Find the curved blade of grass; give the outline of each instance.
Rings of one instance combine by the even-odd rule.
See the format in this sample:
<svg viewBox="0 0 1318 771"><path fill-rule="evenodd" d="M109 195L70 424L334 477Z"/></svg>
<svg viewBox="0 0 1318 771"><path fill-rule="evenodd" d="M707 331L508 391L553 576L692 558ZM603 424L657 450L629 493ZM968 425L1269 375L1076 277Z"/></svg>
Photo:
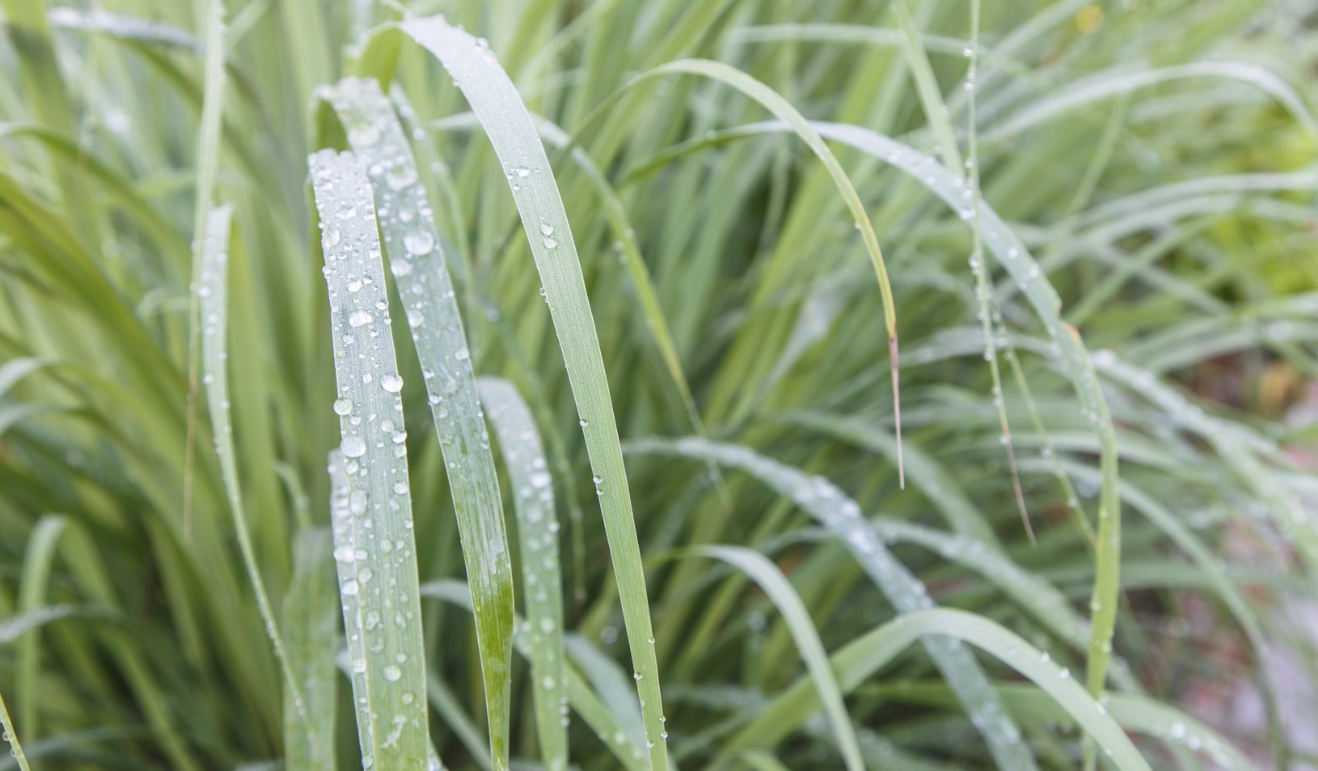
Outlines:
<svg viewBox="0 0 1318 771"><path fill-rule="evenodd" d="M275 652L287 692L299 718L308 734L307 741L314 747L320 740L314 735L301 692L293 673L270 600L257 561L248 526L239 483L235 449L230 419L227 363L228 315L228 249L232 207L227 205L212 209L206 218L205 230L200 246L201 258L195 295L198 302L198 317L203 326L200 330L203 375L214 436L215 447L241 556L269 637Z"/></svg>
<svg viewBox="0 0 1318 771"><path fill-rule="evenodd" d="M394 354L372 194L366 175L355 155L325 150L309 158L316 207L319 215L331 314L337 393L335 412L340 415L341 456L334 465L335 489L333 527L346 632L353 655L351 666L364 765L390 770L423 771L429 764L424 649L401 397L402 382Z"/></svg>
<svg viewBox="0 0 1318 771"><path fill-rule="evenodd" d="M626 209L621 199L591 158L582 148L573 146L572 137L556 124L543 118L532 116L542 139L560 149L569 150L569 157L580 168L599 196L605 218L620 249L640 305L641 316L660 354L669 375L683 403L694 431L701 436L708 435L693 396L668 324L665 318L649 271L641 254L635 231L629 221ZM710 471L726 501L727 495L716 466L711 466ZM467 124L462 115L445 120L446 127L458 127ZM469 123L477 123L473 114Z"/></svg>
<svg viewBox="0 0 1318 771"><path fill-rule="evenodd" d="M457 697L443 680L433 671L428 673L427 684L427 693L430 702L442 719L455 734L479 767L488 771L494 766L489 753L488 741L482 734L478 726L465 712Z"/></svg>
<svg viewBox="0 0 1318 771"><path fill-rule="evenodd" d="M333 543L331 534L326 528L298 530L293 544L294 556L292 578L283 602L283 622L289 658L288 665L297 680L311 730L305 730L291 693L285 693L284 726L285 755L284 764L288 771L334 771L336 766L335 746L329 738L334 736L337 712L335 660L339 629L339 610L337 606L332 557ZM325 737L325 741L311 742L311 736Z"/></svg>
<svg viewBox="0 0 1318 771"><path fill-rule="evenodd" d="M1065 670L1050 661L1049 657L1009 630L988 619L963 611L937 608L912 611L856 639L833 654L830 660L843 692L850 692L916 641L927 635L941 635L968 643L994 656L1027 678L1051 697L1108 755L1113 764L1124 771L1150 771L1150 767L1121 728L1100 704ZM808 719L820 706L811 682L805 676L778 695L764 711L729 742L726 751L772 746L785 734Z"/></svg>
<svg viewBox="0 0 1318 771"><path fill-rule="evenodd" d="M1090 633L1089 624L1073 610L1066 597L1050 583L1026 571L1003 554L971 538L943 532L898 520L886 519L871 519L877 531L888 543L905 542L917 544L934 552L946 560L958 563L978 573L993 584L1067 644L1083 652L1086 648Z"/></svg>
<svg viewBox="0 0 1318 771"><path fill-rule="evenodd" d="M873 525L861 516L860 506L840 489L821 476L813 476L738 445L720 444L694 437L673 440L652 438L628 442L628 451L672 455L698 460L714 459L718 464L744 470L783 496L792 500L844 543L857 562L900 613L909 613L934 607L923 584L892 556ZM1018 728L1002 710L992 686L974 658L954 641L941 637L930 637L921 642L956 693L1002 769L1036 769L1033 755L1022 741Z"/></svg>
<svg viewBox="0 0 1318 771"><path fill-rule="evenodd" d="M501 497L479 401L466 338L451 279L412 152L391 104L374 80L348 78L320 93L333 105L345 127L349 142L371 180L384 244L422 370L436 432L448 475L474 607L492 756L497 770L507 768L509 751L511 656L513 625L513 579Z"/></svg>
<svg viewBox="0 0 1318 771"><path fill-rule="evenodd" d="M67 523L63 516L47 514L39 519L27 541L20 582L18 612L24 614L35 612L44 606L51 566L59 538ZM19 697L17 708L19 721L30 740L38 736L38 680L40 664L39 631L34 628L23 635L19 643L16 677Z"/></svg>
<svg viewBox="0 0 1318 771"><path fill-rule="evenodd" d="M803 140L824 166L854 219L866 252L875 271L881 294L889 347L899 484L904 487L904 467L901 449L901 422L900 413L898 340L895 305L884 260L873 226L856 190L847 175L813 126L791 103L760 81L724 63L708 60L689 59L669 62L644 73L631 81L628 88L644 80L672 73L681 73L697 75L728 85L757 102L785 124L794 133ZM609 101L596 110L609 106Z"/></svg>
<svg viewBox="0 0 1318 771"><path fill-rule="evenodd" d="M641 747L630 739L620 723L615 712L605 705L575 669L566 663L563 667L566 698L570 705L628 771L644 771L650 767ZM471 612L469 592L463 582L452 580L426 582L421 587L422 596L443 600ZM515 650L529 661L532 657L532 645L523 633L514 636ZM526 626L521 619L517 619L516 628L525 630Z"/></svg>
<svg viewBox="0 0 1318 771"><path fill-rule="evenodd" d="M103 33L128 40L158 44L182 48L201 55L205 49L203 42L194 35L183 29L155 20L111 12L98 8L86 10L62 6L50 9L48 16L50 24L61 29Z"/></svg>
<svg viewBox="0 0 1318 771"><path fill-rule="evenodd" d="M691 548L691 553L720 560L740 570L755 581L779 610L799 650L835 734L846 767L851 771L863 771L864 767L855 732L821 640L809 613L797 592L776 565L762 554L749 548L725 546L708 546Z"/></svg>
<svg viewBox="0 0 1318 771"><path fill-rule="evenodd" d="M995 142L1069 111L1112 97L1180 79L1210 77L1236 80L1254 86L1275 99L1287 109L1310 136L1318 138L1318 122L1291 85L1269 69L1255 63L1230 61L1204 61L1158 68L1099 73L1054 90L1054 94L1025 107L986 134L984 141Z"/></svg>
<svg viewBox="0 0 1318 771"><path fill-rule="evenodd" d="M192 268L194 291L190 299L189 318L186 437L185 444L183 519L184 541L190 538L193 463L195 454L197 372L200 356L202 318L198 294L203 270L204 244L208 232L219 162L225 77L224 62L224 0L208 0L205 7L205 20L207 52L203 62L204 80L202 109L199 122L196 158L196 190L193 217ZM274 614L268 614L268 623Z"/></svg>
<svg viewBox="0 0 1318 771"><path fill-rule="evenodd" d="M487 418L494 427L509 476L517 519L526 615L525 636L531 650L533 696L540 747L546 770L555 771L566 769L568 749L563 669L563 636L564 618L558 536L560 527L554 506L552 479L532 415L514 386L506 380L486 377L476 381Z"/></svg>
<svg viewBox="0 0 1318 771"><path fill-rule="evenodd" d="M470 103L504 168L539 272L576 403L604 517L604 521L645 718L652 768L665 769L669 765L661 720L663 710L644 573L619 439L599 343L571 230L543 145L515 88L490 51L472 36L437 17L404 21L398 28L437 57Z"/></svg>
<svg viewBox="0 0 1318 771"><path fill-rule="evenodd" d="M570 156L586 176L600 197L604 215L623 254L628 272L637 295L643 319L660 352L666 368L683 401L693 428L699 436L707 434L682 367L680 358L664 315L648 269L640 251L634 229L630 225L625 206L604 175L581 147L572 147L572 137L555 124L541 118L536 124L542 138L559 148L571 147Z"/></svg>
<svg viewBox="0 0 1318 771"><path fill-rule="evenodd" d="M565 637L566 649L572 661L625 734L629 743L633 746L639 747L646 741L642 711L628 677L620 664L581 634L570 634Z"/></svg>
<svg viewBox="0 0 1318 771"><path fill-rule="evenodd" d="M15 759L21 771L31 771L31 770L19 739L13 725L2 695L0 695L0 728L3 728L3 738L9 744L11 753Z"/></svg>
<svg viewBox="0 0 1318 771"><path fill-rule="evenodd" d="M1156 738L1168 744L1200 753L1214 762L1215 766L1233 771L1254 771L1260 767L1212 728L1174 708L1135 694L1111 694L1104 697L1103 707L1122 728L1130 732ZM1068 720L1068 716L1048 694L1032 686L1005 683L998 686L1006 706L1022 720ZM893 690L896 697L916 703L934 705L948 703L954 698L942 683L903 683Z"/></svg>
<svg viewBox="0 0 1318 771"><path fill-rule="evenodd" d="M26 612L19 612L0 621L0 647L10 644L28 631L62 619L101 615L102 611L87 607L60 604L42 606Z"/></svg>

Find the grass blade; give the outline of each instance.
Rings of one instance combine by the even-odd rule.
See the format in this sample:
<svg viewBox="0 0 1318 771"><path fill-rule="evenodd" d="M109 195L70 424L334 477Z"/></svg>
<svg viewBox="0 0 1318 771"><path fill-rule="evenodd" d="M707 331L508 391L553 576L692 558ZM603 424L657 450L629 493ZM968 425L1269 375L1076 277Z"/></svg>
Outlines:
<svg viewBox="0 0 1318 771"><path fill-rule="evenodd" d="M817 693L834 731L846 766L849 771L863 771L864 766L856 736L822 642L809 613L795 589L775 564L759 552L743 547L719 546L695 547L691 553L721 560L744 573L758 584L778 609L799 649Z"/></svg>
<svg viewBox="0 0 1318 771"><path fill-rule="evenodd" d="M235 449L230 418L227 362L228 358L228 248L232 207L222 206L211 210L206 219L204 237L200 246L201 256L199 277L195 294L199 302L199 318L204 325L200 330L203 375L215 440L215 448L241 555L268 635L274 648L286 690L313 747L319 739L310 733L311 727L301 693L293 674L270 600L258 564L249 531L239 482Z"/></svg>
<svg viewBox="0 0 1318 771"><path fill-rule="evenodd" d="M934 607L923 584L892 556L874 527L861 516L860 506L825 478L808 474L737 445L715 443L693 437L671 440L653 438L629 442L628 451L675 455L701 461L711 459L721 465L741 469L797 504L845 544L855 559L900 613L909 613ZM952 641L938 636L923 640L923 644L967 710L976 727L984 737L1000 768L1035 769L1034 759L1013 721L1002 710L995 692L973 656Z"/></svg>
<svg viewBox="0 0 1318 771"><path fill-rule="evenodd" d="M45 603L51 565L60 536L67 523L65 517L47 514L40 517L28 540L22 568L18 610L20 614L37 613ZM18 686L19 700L17 705L19 721L29 739L34 739L38 734L38 681L40 662L39 631L34 628L24 634L19 644L16 679Z"/></svg>
<svg viewBox="0 0 1318 771"><path fill-rule="evenodd" d="M364 767L424 771L430 762L425 690L424 649L401 396L402 382L394 355L372 195L365 173L354 155L326 150L311 155L309 165L321 227L331 314L337 394L334 410L340 417L341 455L331 462L334 483L333 528L346 632L348 638Z"/></svg>
<svg viewBox="0 0 1318 771"><path fill-rule="evenodd" d="M374 80L346 79L322 92L335 108L347 130L348 141L371 179L384 243L425 379L432 416L448 475L476 617L476 628L485 693L492 756L496 770L507 768L510 713L511 654L513 627L513 579L501 498L471 364L471 358L450 275L410 147L390 103Z"/></svg>
<svg viewBox="0 0 1318 771"><path fill-rule="evenodd" d="M3 729L3 738L9 744L11 752L21 771L30 771L27 759L13 725L2 695L0 695L0 725Z"/></svg>
<svg viewBox="0 0 1318 771"><path fill-rule="evenodd" d="M521 561L526 621L522 635L531 651L533 697L542 758L548 771L563 771L567 766L568 746L566 714L567 704L564 692L564 618L558 536L560 526L555 512L552 482L536 427L528 408L511 382L495 378L481 378L477 382L488 420L494 427L512 486Z"/></svg>
<svg viewBox="0 0 1318 771"><path fill-rule="evenodd" d="M728 65L716 61L691 59L670 62L650 70L632 81L630 87L646 79L673 73L684 73L702 76L728 85L754 100L774 115L802 139L823 164L851 214L860 233L865 250L875 271L882 298L889 349L899 484L904 488L904 467L901 449L901 419L899 389L898 335L895 306L884 260L873 226L856 189L817 130L791 103L763 83ZM607 102L596 110L601 111L611 103Z"/></svg>
<svg viewBox="0 0 1318 771"><path fill-rule="evenodd" d="M196 191L193 215L192 275L198 287L202 279L205 240L209 231L215 184L218 172L222 124L222 111L226 78L224 66L224 0L207 0L205 15L207 53L204 60L204 84L202 110L199 124L196 157ZM196 386L202 319L199 298L193 295L190 306L190 327L188 353L187 431L185 441L183 528L185 542L190 536L194 447L196 427Z"/></svg>
<svg viewBox="0 0 1318 771"><path fill-rule="evenodd" d="M575 245L563 204L539 136L512 82L487 47L471 35L437 17L404 21L399 28L438 58L465 95L503 166L538 268L572 388L600 500L634 666L642 701L652 769L668 768L666 744L661 735L663 710L646 585L616 423L601 353Z"/></svg>
<svg viewBox="0 0 1318 771"><path fill-rule="evenodd" d="M1108 755L1117 768L1123 771L1151 771L1148 763L1102 705L1088 694L1067 671L1052 663L1048 656L996 622L967 612L937 608L916 611L902 616L852 641L832 655L831 663L843 692L849 692L888 663L915 641L925 635L940 635L969 643L1007 664L1048 694ZM732 739L729 746L734 749L769 746L788 731L808 718L820 705L808 678L802 678L775 698L759 717Z"/></svg>
<svg viewBox="0 0 1318 771"><path fill-rule="evenodd" d="M335 658L339 633L339 610L335 601L334 569L331 556L334 548L331 533L325 529L302 529L295 536L293 576L283 603L283 621L289 657L288 665L298 683L311 731L305 729L291 693L285 693L285 767L290 771L334 771L336 766L334 743L328 739L335 734L336 700ZM311 742L312 735L325 740Z"/></svg>

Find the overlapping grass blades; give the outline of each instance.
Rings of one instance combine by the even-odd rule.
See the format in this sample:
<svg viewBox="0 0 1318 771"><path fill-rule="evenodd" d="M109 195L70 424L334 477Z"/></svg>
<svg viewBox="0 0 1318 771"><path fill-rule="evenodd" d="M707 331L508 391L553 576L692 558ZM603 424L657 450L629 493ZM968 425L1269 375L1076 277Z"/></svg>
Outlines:
<svg viewBox="0 0 1318 771"><path fill-rule="evenodd" d="M987 203L982 201L975 217L986 249L996 257L1014 281L1016 290L1024 295L1049 334L1056 352L1055 359L1074 387L1084 417L1099 441L1102 476L1095 542L1096 572L1091 608L1093 612L1087 681L1093 695L1100 692L1110 657L1112 630L1115 625L1120 555L1120 508L1115 437L1111 417L1088 353L1076 330L1060 317L1061 300L1022 241ZM902 143L862 127L812 121L813 128L823 137L850 145L906 173L948 204L966 221L973 216L966 202L974 197L961 177L948 171L934 159ZM698 146L746 135L793 130L789 125L775 122L749 125L725 132L722 136L707 136L677 147L641 166L645 173ZM1067 506L1078 506L1072 499Z"/></svg>
<svg viewBox="0 0 1318 771"><path fill-rule="evenodd" d="M906 614L849 643L831 657L832 666L844 692L849 692L923 635L940 635L973 645L1009 665L1047 694L1100 746L1113 764L1124 771L1150 771L1150 766L1101 703L1092 698L1067 670L1050 661L1048 656L997 623L974 614L948 609L928 608ZM769 746L820 707L808 678L803 678L774 699L770 706L740 732L729 745L735 748Z"/></svg>
<svg viewBox="0 0 1318 771"><path fill-rule="evenodd" d="M788 580L773 562L758 552L743 547L723 546L694 547L693 554L721 560L752 578L769 597L782 615L799 649L815 687L817 695L832 726L846 767L850 771L863 771L864 766L856 736L821 640L808 611Z"/></svg>
<svg viewBox="0 0 1318 771"><path fill-rule="evenodd" d="M628 442L629 452L670 454L702 461L713 459L716 463L745 471L801 507L840 540L900 614L910 613L934 607L923 584L892 556L874 527L864 518L858 504L825 478L811 475L761 455L745 447L692 438L672 440L651 438ZM1018 727L1002 709L994 690L974 658L956 642L942 637L930 636L921 642L958 696L1000 767L1006 769L1030 769L1036 767L1030 750L1022 741Z"/></svg>
<svg viewBox="0 0 1318 771"><path fill-rule="evenodd" d="M364 767L425 771L431 765L425 692L426 682L418 579L401 397L402 386L394 352L374 205L366 171L354 155L326 150L312 155L309 162L325 257L324 273L329 287L337 397L332 409L339 415L342 442L331 464L334 549L353 680L354 702Z"/></svg>
<svg viewBox="0 0 1318 771"><path fill-rule="evenodd" d="M629 771L642 771L649 768L648 759L640 746L629 738L619 719L596 694L573 666L565 662L563 666L565 696L568 703L610 751L618 762ZM470 597L464 583L450 580L427 582L420 587L422 596L440 599L471 612ZM535 653L529 635L517 635L514 639L515 648L525 659L534 660ZM518 619L518 628L525 628L525 622Z"/></svg>
<svg viewBox="0 0 1318 771"><path fill-rule="evenodd" d="M523 102L486 43L436 17L404 21L398 28L436 56L448 71L476 114L503 166L538 269L571 384L602 509L644 715L652 768L668 767L663 725L663 709L646 585L620 444L602 357L570 225L545 152ZM392 60L388 49L399 44L395 35L376 34L361 59L368 63Z"/></svg>
<svg viewBox="0 0 1318 771"><path fill-rule="evenodd" d="M518 526L526 621L519 633L530 653L537 730L544 766L550 771L565 771L568 757L567 720L564 667L562 576L558 544L559 522L555 510L552 480L532 415L514 386L506 380L486 377L477 382L488 420L494 427L509 476Z"/></svg>
<svg viewBox="0 0 1318 771"><path fill-rule="evenodd" d="M505 769L508 762L513 601L513 580L501 500L486 428L482 418L469 350L452 282L415 160L393 108L374 80L346 79L321 93L334 107L346 129L347 138L371 180L383 241L424 377L433 420L448 474L475 610L481 667L484 679L492 758L496 769Z"/></svg>

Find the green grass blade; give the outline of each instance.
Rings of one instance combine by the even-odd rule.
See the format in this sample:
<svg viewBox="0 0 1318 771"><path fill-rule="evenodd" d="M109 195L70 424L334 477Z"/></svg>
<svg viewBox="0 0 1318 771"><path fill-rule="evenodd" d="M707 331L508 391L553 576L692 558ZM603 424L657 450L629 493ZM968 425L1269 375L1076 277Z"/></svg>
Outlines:
<svg viewBox="0 0 1318 771"><path fill-rule="evenodd" d="M538 269L566 365L597 486L640 694L642 699L652 768L663 769L668 765L666 744L661 735L663 710L647 591L618 433L602 357L577 252L563 203L538 134L515 88L489 50L469 34L437 18L404 21L400 28L438 58L471 104L504 168Z"/></svg>
<svg viewBox="0 0 1318 771"><path fill-rule="evenodd" d="M1166 83L1191 78L1218 78L1246 83L1271 96L1284 106L1311 137L1318 138L1318 120L1293 87L1278 75L1265 67L1254 63L1233 61L1207 61L1150 69L1135 69L1099 73L1069 84L1055 93L1025 107L984 135L984 142L996 142L1070 111L1110 98Z"/></svg>
<svg viewBox="0 0 1318 771"><path fill-rule="evenodd" d="M310 156L311 177L320 220L331 314L337 394L334 410L339 416L342 439L333 512L334 535L346 632L351 650L355 702L364 764L383 769L424 771L430 764L425 692L426 682L417 568L401 397L402 382L394 354L372 194L365 172L353 154L322 151Z"/></svg>
<svg viewBox="0 0 1318 771"><path fill-rule="evenodd" d="M1088 623L1072 609L1065 595L1045 580L1025 570L1001 553L967 537L946 533L899 520L873 519L876 530L889 543L913 543L935 552L943 559L962 564L996 586L1060 639L1082 652L1086 649L1090 631Z"/></svg>
<svg viewBox="0 0 1318 771"><path fill-rule="evenodd" d="M832 655L831 662L843 692L851 691L924 635L941 635L968 643L992 655L1030 680L1053 699L1105 752L1116 767L1125 771L1149 771L1150 767L1124 732L1102 706L1064 669L1051 662L1048 656L996 622L967 612L947 609L925 609L906 614L852 641ZM729 747L733 749L769 746L809 717L820 705L808 678L802 678L777 696L760 715L731 740Z"/></svg>
<svg viewBox="0 0 1318 771"><path fill-rule="evenodd" d="M354 151L368 173L374 193L383 241L423 372L432 415L448 474L476 616L476 628L486 699L492 758L497 770L507 768L510 715L511 654L513 627L513 579L501 498L471 364L471 356L445 258L411 149L390 103L374 80L347 79L322 92L338 112Z"/></svg>
<svg viewBox="0 0 1318 771"><path fill-rule="evenodd" d="M617 714L606 705L572 666L564 664L565 692L569 704L627 771L644 771L649 767L647 757L638 744L632 741L620 722ZM443 600L471 612L470 595L464 583L452 580L428 582L421 587L422 596ZM531 641L524 635L517 635L514 639L515 648L525 659L532 659ZM525 623L518 619L517 628L525 628Z"/></svg>
<svg viewBox="0 0 1318 771"><path fill-rule="evenodd" d="M429 672L427 692L429 701L441 718L455 734L479 767L488 771L493 767L493 762L489 753L488 742L477 725L464 710L458 698L443 680L433 672Z"/></svg>
<svg viewBox="0 0 1318 771"><path fill-rule="evenodd" d="M899 0L891 5L902 35L903 48L927 121L937 142L944 164L950 172L958 176L963 174L962 157L950 122L949 115L918 29L905 0Z"/></svg>
<svg viewBox="0 0 1318 771"><path fill-rule="evenodd" d="M558 537L560 526L555 510L552 482L536 426L530 412L514 386L506 380L482 377L477 383L488 420L493 424L512 486L522 570L526 622L522 634L531 651L533 698L542 758L548 771L565 771L568 751L563 664L564 660L562 579Z"/></svg>
<svg viewBox="0 0 1318 771"><path fill-rule="evenodd" d="M196 292L200 320L204 326L200 331L203 375L215 440L215 448L241 555L261 616L274 649L285 685L297 714L307 730L311 728L301 693L289 664L286 651L264 581L261 575L248 526L239 480L230 415L228 380L228 250L232 211L230 206L221 206L209 212L201 245L201 259ZM314 735L308 739L314 745L319 741Z"/></svg>
<svg viewBox="0 0 1318 771"><path fill-rule="evenodd" d="M376 732L375 709L370 702L371 685L367 676L368 664L365 637L367 623L363 610L355 560L358 553L366 554L365 545L368 534L357 523L349 500L351 495L346 468L346 460L340 449L330 451L327 468L330 484L331 526L342 616L346 640L347 673L352 685L353 711L364 768L369 759L373 765L377 741ZM376 610L369 627L373 630L378 629L384 621Z"/></svg>
<svg viewBox="0 0 1318 771"><path fill-rule="evenodd" d="M68 521L63 516L47 514L40 517L28 540L22 568L18 609L23 614L37 612L45 603L50 571L60 536ZM35 739L38 734L38 681L40 662L39 632L34 628L24 634L19 644L16 679L19 697L17 708L19 721L29 739Z"/></svg>
<svg viewBox="0 0 1318 771"><path fill-rule="evenodd" d="M693 437L674 440L644 439L628 443L629 452L670 454L702 461L712 459L720 465L742 469L798 505L843 542L856 560L899 613L909 613L934 607L923 584L893 557L874 527L863 516L859 505L824 477L812 476L738 445L720 444ZM922 643L962 702L975 725L985 739L1000 768L1031 769L1036 767L1028 747L1021 741L1019 729L1002 710L995 692L974 657L953 641L940 637L930 637Z"/></svg>
<svg viewBox="0 0 1318 771"><path fill-rule="evenodd" d="M3 738L9 744L11 752L21 771L31 771L20 741L13 725L2 695L0 695L0 725L3 729Z"/></svg>
<svg viewBox="0 0 1318 771"><path fill-rule="evenodd" d="M193 212L192 272L194 284L200 287L204 255L203 250L208 231L218 172L226 75L224 67L224 0L206 0L205 19L207 52L204 61L204 81L202 109L199 124L196 154L196 189ZM196 428L196 397L197 373L200 355L202 318L198 296L192 296L189 313L190 325L188 356L187 432L185 442L183 525L185 541L190 536L194 447Z"/></svg>
<svg viewBox="0 0 1318 771"><path fill-rule="evenodd" d="M1255 771L1260 767L1212 728L1174 708L1136 694L1109 694L1102 702L1104 709L1126 731L1157 739L1166 744L1195 752L1212 761L1215 767L1237 771ZM1049 694L1032 686L1015 684L1000 684L999 688L1005 705L1022 721L1033 720L1045 721L1062 720L1071 721L1066 713ZM902 683L900 687L903 700L909 699L913 703L933 705L949 703L954 698L941 683Z"/></svg>
<svg viewBox="0 0 1318 771"><path fill-rule="evenodd" d="M864 766L856 736L822 642L807 609L792 585L773 562L758 552L744 547L709 546L693 548L691 553L720 560L741 571L756 582L778 609L797 645L837 739L846 767L851 771L863 771Z"/></svg>
<svg viewBox="0 0 1318 771"><path fill-rule="evenodd" d="M339 609L337 605L332 556L333 544L331 533L325 529L304 529L297 532L294 542L293 576L283 602L283 627L287 640L289 669L294 673L311 728L306 730L291 694L285 693L284 728L285 754L284 763L288 771L334 771L336 766L333 738L337 713L335 658L339 633ZM311 742L312 735L325 739Z"/></svg>

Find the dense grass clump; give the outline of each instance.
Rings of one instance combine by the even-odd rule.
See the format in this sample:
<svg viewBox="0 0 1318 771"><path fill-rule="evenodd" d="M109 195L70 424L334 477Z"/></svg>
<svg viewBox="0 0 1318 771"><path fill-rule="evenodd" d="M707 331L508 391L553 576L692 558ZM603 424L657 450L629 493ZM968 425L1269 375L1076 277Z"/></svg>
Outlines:
<svg viewBox="0 0 1318 771"><path fill-rule="evenodd" d="M1315 403L1318 315L1318 16L1306 2L876 2L305 0L4 0L0 116L0 713L16 756L0 767L226 769L848 769L1278 768L1318 760L1295 681L1318 687L1318 652L1298 627L1318 564Z"/></svg>

